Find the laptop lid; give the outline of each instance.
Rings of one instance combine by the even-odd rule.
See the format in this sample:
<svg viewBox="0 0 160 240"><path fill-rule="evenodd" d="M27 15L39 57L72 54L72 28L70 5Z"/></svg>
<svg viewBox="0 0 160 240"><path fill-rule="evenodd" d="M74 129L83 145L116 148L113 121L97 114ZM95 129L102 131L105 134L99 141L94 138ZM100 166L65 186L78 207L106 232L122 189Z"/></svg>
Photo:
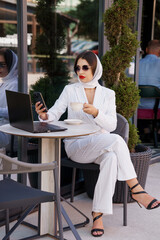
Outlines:
<svg viewBox="0 0 160 240"><path fill-rule="evenodd" d="M33 132L34 132L33 121L33 117L32 110L31 106L32 106L31 102L31 98L29 94L28 94L17 92L6 90L6 95L8 107L9 121L12 126L26 131Z"/></svg>

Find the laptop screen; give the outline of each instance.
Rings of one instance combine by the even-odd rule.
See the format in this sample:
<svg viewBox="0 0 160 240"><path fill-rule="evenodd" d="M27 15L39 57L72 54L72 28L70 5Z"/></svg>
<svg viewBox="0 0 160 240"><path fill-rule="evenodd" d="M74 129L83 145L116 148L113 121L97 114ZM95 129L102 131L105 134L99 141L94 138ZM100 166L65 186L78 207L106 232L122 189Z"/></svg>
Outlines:
<svg viewBox="0 0 160 240"><path fill-rule="evenodd" d="M31 101L30 95L28 94L17 92L6 90L6 95L8 107L8 111L10 124L14 127L21 129L26 131L33 132L33 118L31 106L32 106Z"/></svg>

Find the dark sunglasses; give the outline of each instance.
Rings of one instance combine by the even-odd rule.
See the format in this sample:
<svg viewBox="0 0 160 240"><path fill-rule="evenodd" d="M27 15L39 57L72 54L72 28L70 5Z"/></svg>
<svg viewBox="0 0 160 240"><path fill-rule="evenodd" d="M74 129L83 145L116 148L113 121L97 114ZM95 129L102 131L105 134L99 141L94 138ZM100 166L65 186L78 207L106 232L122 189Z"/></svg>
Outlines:
<svg viewBox="0 0 160 240"><path fill-rule="evenodd" d="M82 68L83 71L87 71L91 68L87 65L83 65ZM81 70L81 67L80 66L76 66L75 69L76 73L77 72Z"/></svg>
<svg viewBox="0 0 160 240"><path fill-rule="evenodd" d="M2 62L0 62L0 68L4 68L6 65L6 63Z"/></svg>

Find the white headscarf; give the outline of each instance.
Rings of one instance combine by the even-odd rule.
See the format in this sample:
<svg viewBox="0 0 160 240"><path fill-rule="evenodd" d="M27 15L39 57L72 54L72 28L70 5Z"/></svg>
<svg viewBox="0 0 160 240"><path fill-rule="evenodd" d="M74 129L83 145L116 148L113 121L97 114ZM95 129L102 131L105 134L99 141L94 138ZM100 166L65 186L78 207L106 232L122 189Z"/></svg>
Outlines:
<svg viewBox="0 0 160 240"><path fill-rule="evenodd" d="M8 75L3 78L2 77L2 82L10 81L14 81L15 79L17 82L18 70L18 58L16 54L11 50L13 58L12 60L12 64L9 72Z"/></svg>
<svg viewBox="0 0 160 240"><path fill-rule="evenodd" d="M13 55L11 67L9 72L8 75L3 78L0 79L0 118L3 117L7 117L8 115L7 104L6 99L6 95L5 90L17 91L18 89L18 68L17 64L18 62L18 58L16 54L12 51L12 57Z"/></svg>
<svg viewBox="0 0 160 240"><path fill-rule="evenodd" d="M102 65L97 55L95 53L95 55L97 59L97 64L95 72L93 78L90 82L85 83L80 80L78 76L78 80L84 88L94 88L98 86L99 85L98 80L101 78L102 74L103 69L102 71Z"/></svg>

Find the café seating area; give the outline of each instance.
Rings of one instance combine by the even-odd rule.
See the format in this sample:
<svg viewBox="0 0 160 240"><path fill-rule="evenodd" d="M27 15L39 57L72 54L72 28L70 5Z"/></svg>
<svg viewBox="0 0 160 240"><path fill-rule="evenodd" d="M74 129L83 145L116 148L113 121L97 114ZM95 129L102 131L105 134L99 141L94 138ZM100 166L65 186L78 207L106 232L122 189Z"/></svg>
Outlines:
<svg viewBox="0 0 160 240"><path fill-rule="evenodd" d="M159 209L149 212L145 208L140 209L136 203L132 202L127 204L127 210L128 222L127 226L123 226L122 222L123 216L123 203L114 204L114 214L109 216L104 216L104 223L105 235L100 239L116 239L120 240L135 239L134 233L135 231L137 239L144 239L149 240L151 236L150 229L149 227L153 218L154 222L154 236L157 237L159 232L158 223L159 213ZM90 230L92 226L91 208L92 204L92 200L88 197L87 193L83 193L75 196L72 204L87 216L91 220L85 227L81 227L77 229L80 239L86 240L95 239L90 235ZM149 168L145 190L150 193L158 199L160 199L159 186L156 181L159 179L159 174L160 166L159 161L160 151L152 146L152 150L153 154ZM13 235L10 240L17 240L30 235L35 234L35 230L28 226L22 225L16 231ZM73 208L71 207L62 200L62 205L65 209L71 220L74 224L77 224L83 220L81 215ZM27 221L30 223L36 224L38 212L36 211L27 216ZM77 239L70 230L64 230L64 239L72 240ZM5 227L1 223L0 232L0 239L3 239L5 232ZM44 239L57 239L47 235L46 235ZM65 220L63 218L63 228L67 227ZM29 179L27 185L30 184ZM13 221L10 225L14 225ZM144 221L144 215L145 217L145 224ZM146 237L150 236L149 238ZM118 237L121 236L121 238Z"/></svg>
<svg viewBox="0 0 160 240"><path fill-rule="evenodd" d="M123 208L122 204L114 204L113 211L113 215L106 216L102 219L104 219L104 225L105 233L101 240L129 240L141 239L150 240L150 239L155 240L159 239L160 230L159 227L159 219L160 209L149 211L144 208L139 208L138 204L134 203L128 203L128 225L123 227L122 220L122 214ZM88 197L86 193L84 193L77 196L75 196L73 205L77 207L82 211L90 218L90 222L87 226L80 228L77 230L79 234L83 240L91 240L95 238L91 236L90 231L92 224L91 210L92 200ZM150 165L146 185L146 191L151 193L158 198L160 198L159 184L158 183L159 179L160 165L159 163L155 163ZM16 232L11 239L16 240L24 236L30 235L36 231L32 229L23 225L18 228ZM62 204L65 208L67 212L71 211L71 221L77 222L81 220L81 216L73 210L70 210L69 206L62 202ZM64 238L68 240L76 240L71 231L64 231ZM34 224L36 221L37 213L35 212L26 217L28 221ZM3 225L0 229L0 239L2 239L5 230ZM55 239L49 236L45 236L45 240ZM63 219L63 226L67 225Z"/></svg>

